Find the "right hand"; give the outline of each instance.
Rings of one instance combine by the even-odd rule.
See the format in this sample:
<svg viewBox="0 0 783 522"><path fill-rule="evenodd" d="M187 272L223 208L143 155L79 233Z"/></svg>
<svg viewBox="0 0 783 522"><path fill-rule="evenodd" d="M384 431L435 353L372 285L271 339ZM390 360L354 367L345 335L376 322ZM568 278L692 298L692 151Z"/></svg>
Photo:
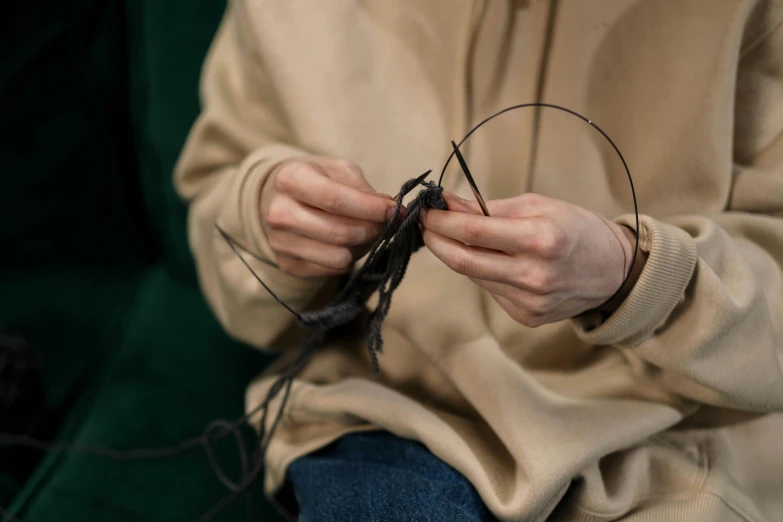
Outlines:
<svg viewBox="0 0 783 522"><path fill-rule="evenodd" d="M314 277L344 274L350 271L355 261L364 255L381 234L396 205L391 196L377 193L366 181L360 168L352 162L346 160L318 157L292 159L277 166L265 183L261 195L262 224L270 246L276 255L278 267L284 272L299 277Z"/></svg>

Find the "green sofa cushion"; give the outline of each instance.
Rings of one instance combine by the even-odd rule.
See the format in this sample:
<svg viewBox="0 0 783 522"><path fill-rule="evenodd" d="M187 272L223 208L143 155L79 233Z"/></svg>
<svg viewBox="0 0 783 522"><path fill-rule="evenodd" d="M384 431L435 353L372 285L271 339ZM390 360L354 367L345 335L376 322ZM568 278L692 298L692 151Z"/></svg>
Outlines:
<svg viewBox="0 0 783 522"><path fill-rule="evenodd" d="M15 277L4 282L0 294L0 316L4 325L10 332L23 336L34 350L40 363L45 384L45 409L36 436L44 438L54 438L61 421L78 399L89 387L122 338L126 314L133 301L139 276L133 272L110 273L75 269L51 270L44 272L17 273ZM7 505L41 457L40 453L12 448L0 448L0 453L4 455L4 473L0 475L0 505Z"/></svg>
<svg viewBox="0 0 783 522"><path fill-rule="evenodd" d="M98 0L80 0L69 2L51 0L42 2L13 2L4 11L0 43L0 153L3 172L0 181L0 240L4 247L0 256L0 271L70 266L84 267L134 265L149 259L151 246L144 238L145 221L139 195L140 185L136 176L127 106L127 77L124 57L123 4ZM9 276L0 273L0 283Z"/></svg>
<svg viewBox="0 0 783 522"><path fill-rule="evenodd" d="M175 275L195 281L193 264L186 238L186 208L175 192L172 183L174 167L188 133L200 109L198 93L200 72L204 58L225 9L225 0L132 0L127 3L129 66L131 84L130 99L140 173L147 210L157 228L167 268Z"/></svg>
<svg viewBox="0 0 783 522"><path fill-rule="evenodd" d="M233 419L242 415L245 387L267 361L260 353L227 339L196 289L175 281L162 267L151 271L140 288L117 359L106 372L94 393L83 399L90 410L85 419L77 407L78 420L64 437L80 444L125 448L169 446L189 437L200 435L207 424L215 418ZM178 457L164 460L116 461L85 455L49 455L25 494L18 498L14 509L26 522L71 521L193 521L227 493L208 464L203 451L197 448ZM238 477L239 468L235 445L221 442L217 448L218 458L231 477ZM257 521L281 520L263 500L259 489L256 495ZM244 501L237 501L216 520L240 520L243 515Z"/></svg>
<svg viewBox="0 0 783 522"><path fill-rule="evenodd" d="M99 0L51 1L37 2L13 2L4 9L0 39L0 153L3 171L0 181L0 283L0 327L26 339L40 360L44 374L46 409L37 436L53 438L63 417L92 381L120 341L126 311L136 291L136 281L156 253L141 200L141 185L136 173L128 112L128 87L124 27L125 17L124 4ZM3 506L25 479L41 455L14 449L0 449L13 455L13 465L3 458L0 483Z"/></svg>
<svg viewBox="0 0 783 522"><path fill-rule="evenodd" d="M174 192L170 179L177 156L198 110L198 78L204 56L221 17L226 0L129 0L118 2L77 0L73 2L15 3L0 38L0 135L0 156L6 160L0 188L0 220L14 224L0 231L0 240L14 248L4 250L0 258L0 325L25 336L41 358L46 384L48 436L84 444L113 447L162 446L199 434L211 419L241 416L245 387L266 361L259 353L230 341L212 316L198 290L185 233L186 208ZM13 502L12 511L26 521L193 520L226 493L207 464L203 451L198 449L166 461L117 462L83 455L29 452L29 461L42 460ZM6 506L27 475L0 473L0 502ZM236 449L222 444L217 452L232 476L237 476ZM257 493L257 520L278 520ZM238 501L217 520L238 520L245 506Z"/></svg>

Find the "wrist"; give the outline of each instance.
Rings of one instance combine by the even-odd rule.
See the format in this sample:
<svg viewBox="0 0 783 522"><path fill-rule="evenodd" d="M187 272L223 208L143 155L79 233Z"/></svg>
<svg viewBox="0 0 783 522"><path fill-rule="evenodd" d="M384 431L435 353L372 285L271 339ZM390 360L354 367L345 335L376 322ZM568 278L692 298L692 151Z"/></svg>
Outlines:
<svg viewBox="0 0 783 522"><path fill-rule="evenodd" d="M623 283L619 291L612 297L597 309L603 313L610 314L616 310L628 296L638 280L644 268L647 258L647 254L640 249L636 249L637 241L637 237L635 231L629 227L624 225L618 225L623 238L625 239L624 246L626 253L627 265L624 272L626 275ZM634 260L634 251L637 253Z"/></svg>

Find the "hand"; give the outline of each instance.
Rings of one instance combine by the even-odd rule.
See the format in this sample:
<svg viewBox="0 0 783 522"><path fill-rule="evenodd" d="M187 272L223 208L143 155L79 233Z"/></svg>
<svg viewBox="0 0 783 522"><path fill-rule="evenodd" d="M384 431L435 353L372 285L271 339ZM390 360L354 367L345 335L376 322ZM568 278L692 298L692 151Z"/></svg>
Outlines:
<svg viewBox="0 0 783 522"><path fill-rule="evenodd" d="M455 271L466 276L489 293L513 319L526 326L534 327L572 317L605 304L601 310L611 313L628 294L640 272L645 260L643 253L639 252L632 275L620 294L610 303L605 303L619 288L629 270L635 244L635 235L632 230L607 220L592 212L572 204L531 193L508 199L488 202L489 217L482 215L477 204L467 202L452 194L443 193L450 211L427 210L422 220L424 242L434 255Z"/></svg>
<svg viewBox="0 0 783 522"><path fill-rule="evenodd" d="M366 253L382 232L396 205L391 196L376 193L366 181L360 168L348 160L313 157L284 162L277 167L266 181L261 191L261 205L262 223L271 248L275 252L279 268L284 272L301 277L312 277L336 275L348 272L355 261Z"/></svg>

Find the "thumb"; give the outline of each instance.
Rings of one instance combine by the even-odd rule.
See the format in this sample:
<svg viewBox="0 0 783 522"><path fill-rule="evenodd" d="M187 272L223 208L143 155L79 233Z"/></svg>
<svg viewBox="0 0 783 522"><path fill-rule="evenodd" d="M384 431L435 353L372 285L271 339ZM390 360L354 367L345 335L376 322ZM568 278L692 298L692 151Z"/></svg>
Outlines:
<svg viewBox="0 0 783 522"><path fill-rule="evenodd" d="M483 215L478 204L474 202L470 202L452 193L445 191L444 190L443 195L444 200L447 204L448 210L462 213Z"/></svg>
<svg viewBox="0 0 783 522"><path fill-rule="evenodd" d="M364 176L361 170L356 169L351 171L343 172L343 174L339 181L344 184L362 192L391 200L395 199L389 194L377 191L373 186L371 186Z"/></svg>

